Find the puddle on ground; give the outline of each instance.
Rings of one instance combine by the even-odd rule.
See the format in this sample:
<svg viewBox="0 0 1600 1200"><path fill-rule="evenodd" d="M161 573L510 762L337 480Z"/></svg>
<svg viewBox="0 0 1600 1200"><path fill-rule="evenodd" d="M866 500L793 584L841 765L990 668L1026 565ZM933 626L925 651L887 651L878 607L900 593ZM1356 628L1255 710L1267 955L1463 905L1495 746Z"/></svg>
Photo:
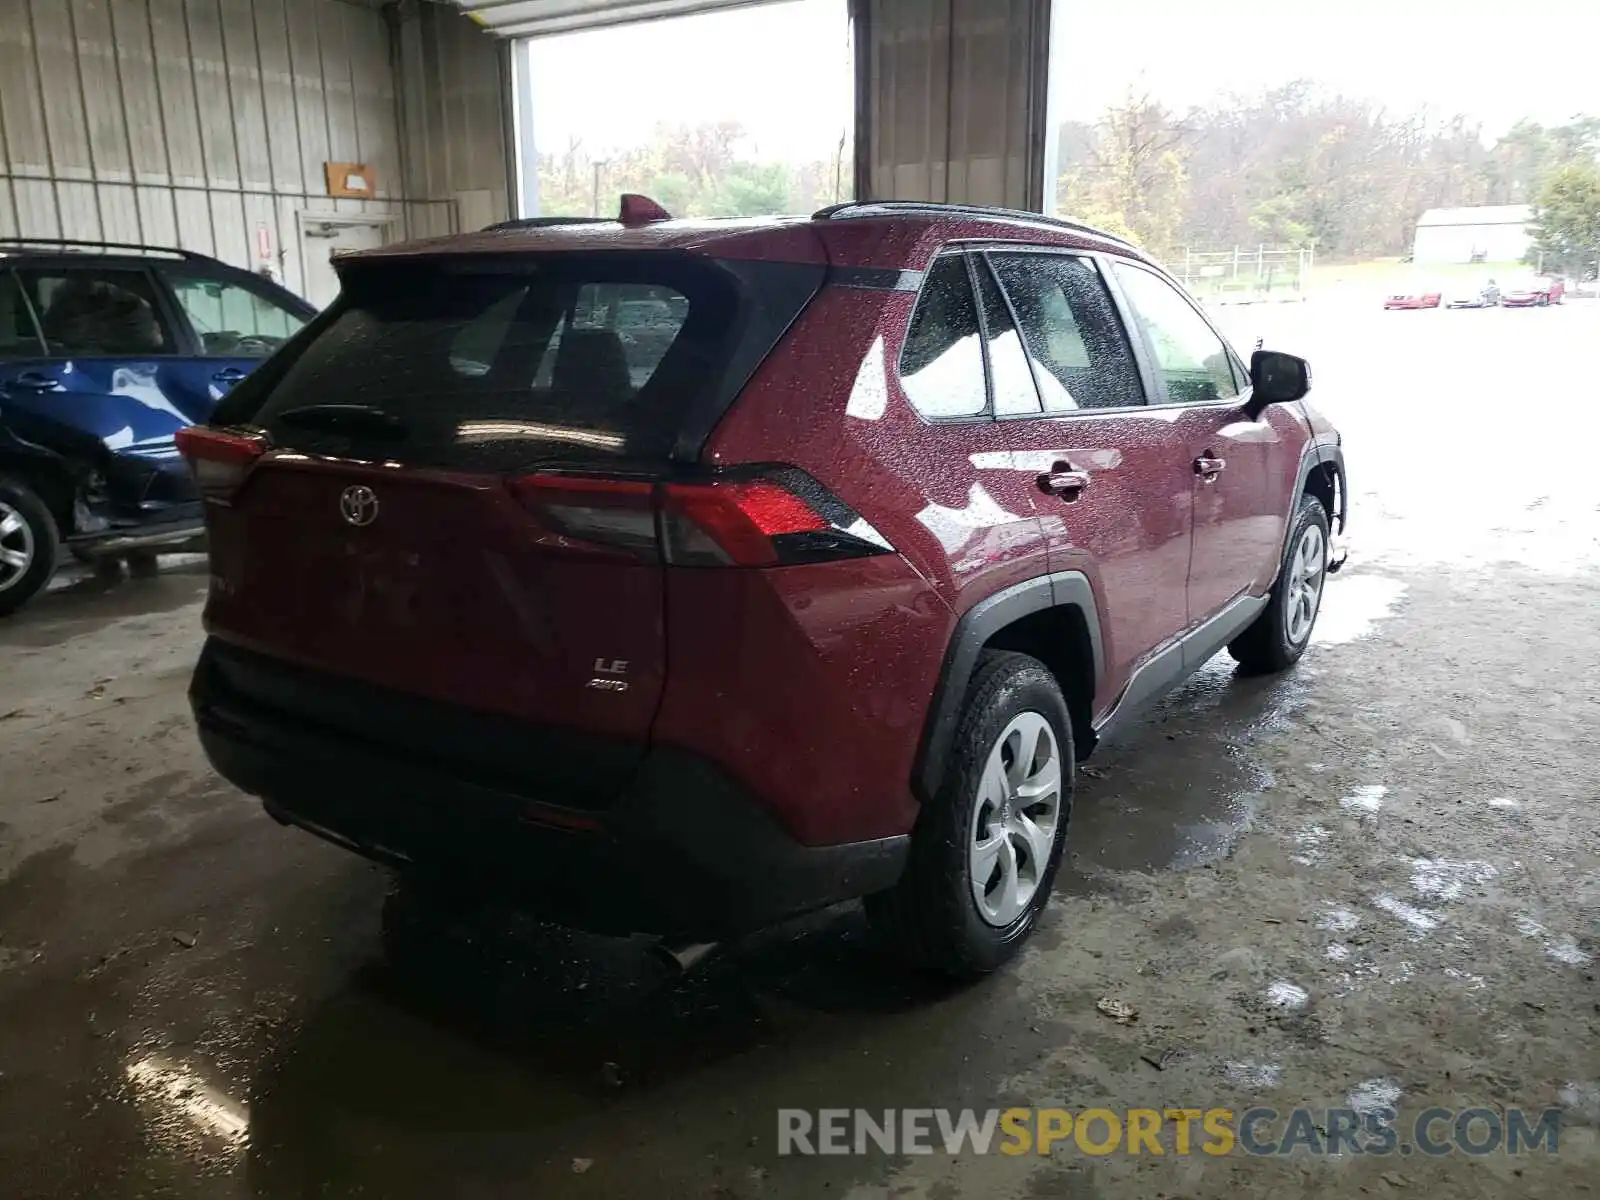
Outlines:
<svg viewBox="0 0 1600 1200"><path fill-rule="evenodd" d="M1250 753L1253 742L1284 727L1310 687L1309 676L1298 674L1261 678L1240 676L1228 655L1220 653L1165 700L1103 744L1079 775L1067 858L1058 888L1077 895L1100 891L1102 878L1110 873L1195 869L1227 858L1254 824L1275 782L1271 772Z"/></svg>
<svg viewBox="0 0 1600 1200"><path fill-rule="evenodd" d="M1406 584L1396 579L1378 575L1359 574L1334 578L1327 587L1312 635L1312 645L1340 645L1371 635L1377 624L1391 615L1406 591Z"/></svg>

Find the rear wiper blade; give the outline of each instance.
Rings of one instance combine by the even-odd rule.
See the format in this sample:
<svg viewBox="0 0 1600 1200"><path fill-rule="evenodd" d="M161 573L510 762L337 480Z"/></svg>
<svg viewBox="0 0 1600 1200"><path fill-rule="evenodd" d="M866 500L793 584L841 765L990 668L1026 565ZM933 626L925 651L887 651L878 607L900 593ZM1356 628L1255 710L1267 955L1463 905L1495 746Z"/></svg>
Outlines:
<svg viewBox="0 0 1600 1200"><path fill-rule="evenodd" d="M384 410L367 405L345 404L316 404L289 409L277 414L276 419L287 424L308 428L335 430L348 430L399 436L407 433L407 426L400 418Z"/></svg>

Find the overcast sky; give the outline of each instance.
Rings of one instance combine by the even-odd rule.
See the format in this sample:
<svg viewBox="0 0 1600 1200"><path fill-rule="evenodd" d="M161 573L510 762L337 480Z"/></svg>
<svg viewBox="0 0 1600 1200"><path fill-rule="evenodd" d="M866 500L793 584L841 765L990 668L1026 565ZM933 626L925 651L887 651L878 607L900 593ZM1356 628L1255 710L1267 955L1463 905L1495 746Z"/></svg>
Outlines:
<svg viewBox="0 0 1600 1200"><path fill-rule="evenodd" d="M1164 0L1057 0L1054 93L1057 119L1092 119L1134 83L1175 109L1204 102L1220 92L1250 93L1300 77L1409 111L1423 105L1440 118L1462 112L1482 121L1491 138L1524 116L1556 124L1581 111L1600 114L1600 0ZM749 130L763 158L825 158L850 120L852 82L844 0L795 0L789 3L542 40L532 44L536 137L541 150L564 149L570 136L599 152L637 143L655 121L738 120Z"/></svg>

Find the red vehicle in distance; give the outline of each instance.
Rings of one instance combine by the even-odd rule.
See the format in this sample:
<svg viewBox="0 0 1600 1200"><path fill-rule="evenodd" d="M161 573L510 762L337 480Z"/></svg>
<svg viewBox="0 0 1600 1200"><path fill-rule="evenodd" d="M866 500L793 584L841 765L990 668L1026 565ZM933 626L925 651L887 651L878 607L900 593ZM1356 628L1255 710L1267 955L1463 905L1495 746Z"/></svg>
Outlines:
<svg viewBox="0 0 1600 1200"><path fill-rule="evenodd" d="M1384 310L1438 309L1442 304L1442 292L1439 288L1429 285L1416 287L1389 295L1384 302Z"/></svg>
<svg viewBox="0 0 1600 1200"><path fill-rule="evenodd" d="M1503 307L1524 307L1545 306L1562 303L1565 293L1565 281L1558 277L1549 276L1517 281L1503 292L1502 301Z"/></svg>

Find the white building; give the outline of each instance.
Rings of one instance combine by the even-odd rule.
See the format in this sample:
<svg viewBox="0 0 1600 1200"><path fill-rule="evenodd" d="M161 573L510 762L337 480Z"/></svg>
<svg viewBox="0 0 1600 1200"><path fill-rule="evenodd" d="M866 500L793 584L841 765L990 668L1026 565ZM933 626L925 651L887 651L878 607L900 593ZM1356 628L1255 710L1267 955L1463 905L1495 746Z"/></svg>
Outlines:
<svg viewBox="0 0 1600 1200"><path fill-rule="evenodd" d="M1417 264L1467 263L1472 262L1509 263L1522 261L1532 243L1529 228L1533 216L1531 205L1499 205L1458 208L1438 208L1425 211L1416 228L1413 257Z"/></svg>

